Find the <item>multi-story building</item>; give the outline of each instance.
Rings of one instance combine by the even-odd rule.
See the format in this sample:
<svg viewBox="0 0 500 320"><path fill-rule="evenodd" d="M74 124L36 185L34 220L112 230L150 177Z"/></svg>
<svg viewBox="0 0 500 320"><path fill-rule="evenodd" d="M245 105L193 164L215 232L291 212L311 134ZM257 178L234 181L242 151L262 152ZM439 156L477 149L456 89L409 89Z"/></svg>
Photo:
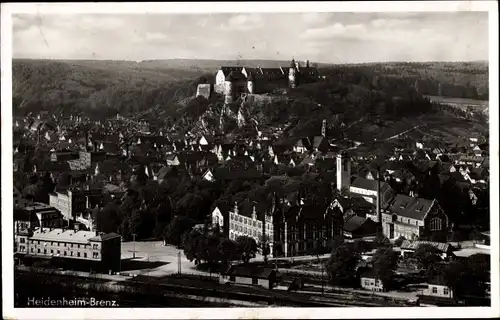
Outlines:
<svg viewBox="0 0 500 320"><path fill-rule="evenodd" d="M18 208L15 213L14 221L29 221L32 227L41 227L39 226L56 228L63 226L63 217L60 211L56 208L52 206L42 203L36 202L32 202L23 207Z"/></svg>
<svg viewBox="0 0 500 320"><path fill-rule="evenodd" d="M342 213L332 205L328 206L321 204L306 204L301 203L287 208L276 210L275 214L276 226L274 242L275 256L283 256L288 257L307 254L318 253L321 251L328 252L328 244L335 238L342 235L343 231L343 224Z"/></svg>
<svg viewBox="0 0 500 320"><path fill-rule="evenodd" d="M75 220L77 215L81 213L87 209L91 208L91 204L99 201L101 197L102 193L102 189L98 188L92 189L87 188L86 190L71 189L61 192L56 192L49 194L49 204L60 211L66 220Z"/></svg>
<svg viewBox="0 0 500 320"><path fill-rule="evenodd" d="M410 240L421 240L446 241L446 234L448 230L448 218L436 200L431 200L398 194L392 201L387 210L382 213L382 224L384 235L390 239L395 239L402 236Z"/></svg>
<svg viewBox="0 0 500 320"><path fill-rule="evenodd" d="M248 200L239 203L235 203L232 209L227 204L220 204L212 211L212 223L215 225L219 225L225 236L232 240L236 240L240 236L247 236L255 239L257 243L261 243L265 235L265 239L269 244L271 255L273 250L274 228L273 219L272 215L268 215L266 208L261 205L255 204Z"/></svg>
<svg viewBox="0 0 500 320"><path fill-rule="evenodd" d="M52 259L55 265L63 265L70 268L99 270L104 272L113 271L120 271L121 263L121 236L117 234L113 233L106 234L88 231L81 231L77 228L73 229L37 227L26 233L18 236L17 248L17 252L24 255L25 258L34 259Z"/></svg>

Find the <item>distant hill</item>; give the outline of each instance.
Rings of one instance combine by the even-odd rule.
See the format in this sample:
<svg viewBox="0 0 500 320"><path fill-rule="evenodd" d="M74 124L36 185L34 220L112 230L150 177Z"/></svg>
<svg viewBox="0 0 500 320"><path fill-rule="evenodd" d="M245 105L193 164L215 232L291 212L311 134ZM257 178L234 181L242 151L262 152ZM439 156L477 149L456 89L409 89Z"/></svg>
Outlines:
<svg viewBox="0 0 500 320"><path fill-rule="evenodd" d="M96 61L74 60L66 61L44 60L13 60L13 109L15 114L25 114L29 112L38 112L42 110L49 110L56 113L73 113L92 110L92 112L107 115L118 112L133 113L145 110L157 105L166 106L195 94L197 84L203 73L197 70L177 69L162 67L150 67L127 61Z"/></svg>
<svg viewBox="0 0 500 320"><path fill-rule="evenodd" d="M249 60L245 59L237 60L219 60L197 59L167 59L165 60L148 60L142 61L138 64L141 65L151 67L157 67L181 69L189 69L215 72L222 66L238 66L256 68L258 67L267 68L290 67L290 60ZM333 66L332 64L318 63L310 61L310 65L315 65L320 68L322 67ZM297 61L303 65L305 65L305 61Z"/></svg>

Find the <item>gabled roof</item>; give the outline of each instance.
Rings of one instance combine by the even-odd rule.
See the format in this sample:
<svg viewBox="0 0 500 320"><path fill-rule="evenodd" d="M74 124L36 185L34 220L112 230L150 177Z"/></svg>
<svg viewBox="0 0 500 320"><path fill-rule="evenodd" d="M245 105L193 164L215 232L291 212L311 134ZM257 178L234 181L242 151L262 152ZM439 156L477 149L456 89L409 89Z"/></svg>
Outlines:
<svg viewBox="0 0 500 320"><path fill-rule="evenodd" d="M343 230L350 232L354 232L361 227L366 223L370 223L369 222L368 220L372 221L369 219L364 218L356 215L354 215L345 221L344 220Z"/></svg>
<svg viewBox="0 0 500 320"><path fill-rule="evenodd" d="M242 71L242 67L238 66L222 66L220 69L226 77L233 71L237 71L241 72Z"/></svg>
<svg viewBox="0 0 500 320"><path fill-rule="evenodd" d="M391 212L398 215L418 220L423 220L434 204L436 200L430 200L421 198L417 198L406 196L407 195L398 194L393 200L390 205L389 210Z"/></svg>
<svg viewBox="0 0 500 320"><path fill-rule="evenodd" d="M350 186L368 190L375 191L377 190L377 180L374 180L357 177L352 183ZM390 190L390 187L386 182L380 181L380 193L384 193L382 192L389 188Z"/></svg>
<svg viewBox="0 0 500 320"><path fill-rule="evenodd" d="M274 274L279 274L275 269L271 268L258 267L250 265L233 265L227 270L220 274L227 275L231 275L243 277L254 277L262 279L268 279Z"/></svg>
<svg viewBox="0 0 500 320"><path fill-rule="evenodd" d="M412 250L417 250L419 246L424 244L433 246L434 247L442 252L448 252L452 246L448 243L444 243L427 241L418 241L404 240L402 244L401 245L401 249Z"/></svg>

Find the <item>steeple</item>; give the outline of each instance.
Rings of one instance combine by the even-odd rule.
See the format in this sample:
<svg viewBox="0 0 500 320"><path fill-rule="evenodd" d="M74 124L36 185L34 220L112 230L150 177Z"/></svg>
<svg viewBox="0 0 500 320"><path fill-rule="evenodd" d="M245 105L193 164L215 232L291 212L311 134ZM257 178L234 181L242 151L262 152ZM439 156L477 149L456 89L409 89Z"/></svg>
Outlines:
<svg viewBox="0 0 500 320"><path fill-rule="evenodd" d="M297 70L296 64L294 58L293 58L290 65L289 72L289 84L290 88L295 88L296 86L296 68Z"/></svg>

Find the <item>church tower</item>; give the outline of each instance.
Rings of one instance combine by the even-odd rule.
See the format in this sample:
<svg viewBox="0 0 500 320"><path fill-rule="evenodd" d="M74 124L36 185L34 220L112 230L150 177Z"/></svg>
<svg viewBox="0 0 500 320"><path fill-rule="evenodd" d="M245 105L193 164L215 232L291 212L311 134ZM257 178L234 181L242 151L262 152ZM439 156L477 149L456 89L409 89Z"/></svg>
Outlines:
<svg viewBox="0 0 500 320"><path fill-rule="evenodd" d="M340 152L342 153L337 154L337 170L336 174L337 182L337 190L341 191L346 188L349 189L350 184L351 172L351 164L349 158L345 152Z"/></svg>
<svg viewBox="0 0 500 320"><path fill-rule="evenodd" d="M296 67L297 69L296 64L294 59L293 58L290 65L289 74L289 84L290 88L295 88L296 86Z"/></svg>
<svg viewBox="0 0 500 320"><path fill-rule="evenodd" d="M233 94L233 82L234 78L231 71L225 79L225 104L230 104L234 101Z"/></svg>
<svg viewBox="0 0 500 320"><path fill-rule="evenodd" d="M253 75L254 74L250 72L250 73L247 80L247 86L248 92L249 94L253 94L254 92L255 80Z"/></svg>
<svg viewBox="0 0 500 320"><path fill-rule="evenodd" d="M325 118L322 122L321 135L324 137L326 137L327 121Z"/></svg>

